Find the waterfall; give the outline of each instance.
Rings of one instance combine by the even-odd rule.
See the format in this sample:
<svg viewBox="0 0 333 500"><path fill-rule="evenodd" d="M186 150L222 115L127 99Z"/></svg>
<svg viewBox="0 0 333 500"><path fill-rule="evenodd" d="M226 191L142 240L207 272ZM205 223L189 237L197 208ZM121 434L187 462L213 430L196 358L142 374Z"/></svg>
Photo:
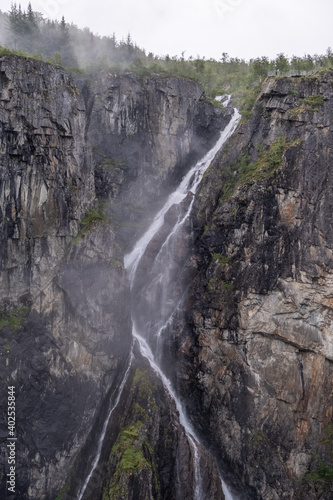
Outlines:
<svg viewBox="0 0 333 500"><path fill-rule="evenodd" d="M221 480L223 492L225 497L225 500L235 500L235 497L233 496L225 482L226 481Z"/></svg>
<svg viewBox="0 0 333 500"><path fill-rule="evenodd" d="M133 359L133 351L131 350L128 366L126 370L125 374L120 385L118 389L116 398L114 402L109 409L106 420L104 422L101 434L99 440L98 444L95 458L93 462L89 473L78 495L78 500L82 500L84 494L86 490L90 480L97 466L100 459L103 444L107 428L112 414L119 402L129 374Z"/></svg>
<svg viewBox="0 0 333 500"><path fill-rule="evenodd" d="M166 333L182 299L183 291L179 289L177 278L179 274L179 262L183 256L182 242L186 239L186 227L194 200L194 195L197 190L203 175L222 146L234 131L240 118L240 113L235 109L232 118L215 145L198 163L191 168L157 214L149 228L138 241L132 251L125 256L124 262L129 275L131 288L134 299L132 312L133 330L133 337L137 341L142 355L147 358L152 368L160 377L168 393L175 403L179 414L180 422L184 429L192 454L195 484L193 486L194 500L205 500L202 494L199 458L200 454L198 446L199 441L169 380L162 370L160 361L161 355L162 338ZM222 487L227 500L234 500L223 480ZM223 105L228 105L229 97ZM167 219L167 227L164 226Z"/></svg>
<svg viewBox="0 0 333 500"><path fill-rule="evenodd" d="M228 125L221 133L220 137L215 145L195 166L190 169L174 192L170 194L167 200L155 217L152 223L148 229L138 241L132 251L126 255L124 261L126 269L129 271L130 281L133 281L138 264L146 250L149 243L162 225L164 220L164 216L173 205L181 203L189 192L195 194L199 185L203 175L222 146L234 131L241 116L236 108L234 114Z"/></svg>
<svg viewBox="0 0 333 500"><path fill-rule="evenodd" d="M172 400L174 401L179 415L179 419L180 423L183 427L191 449L193 453L193 460L195 479L195 495L193 500L203 500L200 493L200 484L201 480L199 462L198 440L195 436L195 433L190 423L186 417L182 406L176 394L173 389L170 381L164 374L155 361L154 356L150 348L145 339L136 332L135 327L133 327L133 337L137 340L141 354L149 361L151 367L159 376L164 386Z"/></svg>

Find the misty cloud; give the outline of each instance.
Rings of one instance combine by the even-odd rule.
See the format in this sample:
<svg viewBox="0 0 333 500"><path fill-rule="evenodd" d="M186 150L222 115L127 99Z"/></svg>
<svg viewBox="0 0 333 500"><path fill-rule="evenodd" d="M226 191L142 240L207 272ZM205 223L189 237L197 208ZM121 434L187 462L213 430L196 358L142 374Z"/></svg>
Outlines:
<svg viewBox="0 0 333 500"><path fill-rule="evenodd" d="M76 24L80 28L87 26L95 33L102 35L111 35L114 31L118 39L125 39L129 32L139 46L158 55L179 55L184 51L186 57L199 55L219 59L222 52L227 52L234 57L250 59L266 55L272 58L282 51L290 56L295 55L302 56L306 53L324 53L328 46L332 45L330 21L333 13L333 4L325 0L318 0L314 6L313 2L300 0L275 2L264 0L209 0L205 3L201 0L173 0L158 2L143 0L139 3L133 0L129 0L121 2L96 0L93 4L87 0L49 0L43 1L37 0L31 4L33 9L42 12L45 17L61 20L63 14L67 22ZM10 10L11 0L2 0L1 11ZM29 2L22 2L22 8L26 9Z"/></svg>

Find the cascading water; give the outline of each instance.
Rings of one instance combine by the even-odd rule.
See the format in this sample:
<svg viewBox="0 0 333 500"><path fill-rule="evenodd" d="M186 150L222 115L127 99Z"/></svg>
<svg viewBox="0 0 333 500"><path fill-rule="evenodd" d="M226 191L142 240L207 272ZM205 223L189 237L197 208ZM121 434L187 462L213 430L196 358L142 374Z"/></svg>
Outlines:
<svg viewBox="0 0 333 500"><path fill-rule="evenodd" d="M235 500L234 496L233 496L225 482L222 480L221 479L222 484L222 488L224 493L225 499L226 500Z"/></svg>
<svg viewBox="0 0 333 500"><path fill-rule="evenodd" d="M234 131L241 117L236 108L232 118L215 145L185 176L176 190L170 195L146 232L139 240L131 252L125 256L125 266L129 274L133 300L132 320L133 324L133 337L137 340L142 355L148 359L153 370L158 373L167 391L174 401L178 410L181 424L184 428L192 452L194 473L194 500L204 500L201 487L198 440L192 427L185 414L181 404L173 389L170 381L162 370L161 363L161 351L163 344L162 337L164 337L181 302L184 291L179 285L178 277L182 259L186 253L185 244L190 236L187 224L194 200L194 195L206 170L219 150ZM234 499L222 480L222 488L228 500ZM229 98L224 104L228 104Z"/></svg>
<svg viewBox="0 0 333 500"><path fill-rule="evenodd" d="M98 443L96 454L89 473L78 495L78 500L82 500L85 493L90 480L92 476L98 465L100 458L103 444L108 425L112 414L118 405L124 388L125 387L133 359L133 351L131 350L130 356L127 368L121 384L120 385L117 392L115 401L114 402L109 409L106 420L104 422L101 434Z"/></svg>

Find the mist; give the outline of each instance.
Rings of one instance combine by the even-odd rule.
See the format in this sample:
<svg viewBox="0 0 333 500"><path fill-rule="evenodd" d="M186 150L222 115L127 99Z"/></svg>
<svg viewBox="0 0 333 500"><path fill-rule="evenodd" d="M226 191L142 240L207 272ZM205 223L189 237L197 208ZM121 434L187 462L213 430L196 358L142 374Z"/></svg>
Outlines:
<svg viewBox="0 0 333 500"><path fill-rule="evenodd" d="M34 11L30 3L26 11L14 3L8 13L0 12L0 34L1 54L12 53L41 59L54 65L63 67L75 77L90 76L99 71L105 70L120 74L124 72L135 72L141 79L155 73L185 77L201 83L207 95L213 98L217 95L231 93L239 95L238 107L242 107L242 100L247 100L256 85L260 84L266 76L279 70L280 75L295 71L310 74L325 69L333 67L333 58L330 46L324 55L309 55L288 57L282 52L272 59L262 55L248 61L232 56L222 51L219 59L186 56L185 51L175 56L166 55L161 57L138 46L129 32L124 39L119 40L114 33L107 36L96 35L88 28L79 28L73 23L69 24L63 16L60 21L47 19L39 12Z"/></svg>

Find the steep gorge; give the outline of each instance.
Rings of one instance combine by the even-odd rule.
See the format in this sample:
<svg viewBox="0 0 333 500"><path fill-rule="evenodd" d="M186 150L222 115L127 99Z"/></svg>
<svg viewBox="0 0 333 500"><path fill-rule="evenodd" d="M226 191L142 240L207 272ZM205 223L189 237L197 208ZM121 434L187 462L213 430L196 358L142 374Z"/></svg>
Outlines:
<svg viewBox="0 0 333 500"><path fill-rule="evenodd" d="M94 80L75 83L64 71L41 62L17 57L0 58L0 108L1 138L0 190L0 355L1 407L6 409L7 385L15 385L17 396L17 495L12 496L6 491L7 421L1 418L0 431L2 461L0 495L9 499L36 500L107 499L194 499L194 454L179 423L177 408L160 380L134 342L132 355L129 281L123 265L124 249L129 250L190 166L208 151L232 116L232 108L214 108L196 83L172 77L99 74ZM174 248L175 264L172 270L172 295L179 297L179 305L163 334L161 362L183 402L205 449L200 449L200 466L205 499L223 499L215 458L222 474L239 499L312 499L333 497L332 302L333 237L331 216L333 200L332 150L333 74L327 73L308 78L269 78L264 83L249 121L241 124L210 166L195 197L190 196L166 213L164 223L141 264L142 276L151 273L151 262L173 222L193 203L191 218L187 219ZM91 470L104 424L108 423L95 470ZM132 292L135 301L144 303L143 291ZM126 374L123 392L117 393ZM81 486L93 471L84 491Z"/></svg>
<svg viewBox="0 0 333 500"><path fill-rule="evenodd" d="M209 148L230 118L230 113L219 110L206 100L199 85L174 78L154 78L142 83L134 76L97 75L94 85L83 84L82 93L64 71L39 61L16 57L3 57L0 61L1 180L0 185L1 257L0 351L1 405L6 408L7 386L16 386L16 491L12 496L6 483L8 470L6 442L8 435L7 419L1 419L1 495L5 498L36 499L78 498L94 457L97 442L107 415L117 398L117 392L127 369L132 345L129 284L123 266L123 253L120 247L133 241L135 231L162 201L172 183L177 181L192 160ZM151 473L138 473L139 491L145 481L150 492L173 489L177 498L182 498L187 478L193 476L192 460L175 458L175 454L189 457L190 452L182 437L177 413L160 387L154 420L143 421L149 435L154 425L153 440L145 450L144 465L151 463ZM170 458L164 468L148 458L152 447L166 446L169 441ZM100 498L104 479L109 471L102 468L102 473L88 485L84 498ZM112 428L106 440L109 451L102 450L102 459L108 455L116 437ZM125 395L129 398L135 372L131 370ZM136 419L139 403L134 402L135 408L127 411ZM157 410L160 405L162 422L159 430ZM216 470L212 489L219 481ZM206 468L209 474L212 467L207 458Z"/></svg>

